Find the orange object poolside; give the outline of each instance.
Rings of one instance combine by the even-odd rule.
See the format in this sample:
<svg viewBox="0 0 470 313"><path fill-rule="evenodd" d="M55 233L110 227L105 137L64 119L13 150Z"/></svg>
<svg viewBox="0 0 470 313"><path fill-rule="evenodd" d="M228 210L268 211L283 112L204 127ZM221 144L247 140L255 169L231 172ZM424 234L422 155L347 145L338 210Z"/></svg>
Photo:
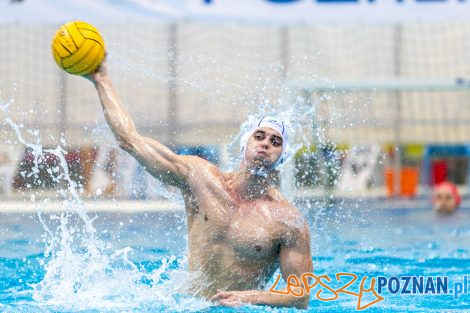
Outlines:
<svg viewBox="0 0 470 313"><path fill-rule="evenodd" d="M402 196L411 197L416 195L418 185L419 181L419 169L415 167L403 167L400 171L400 195ZM392 168L386 168L384 173L385 183L386 188L388 196L392 196L396 194L395 187L394 172Z"/></svg>

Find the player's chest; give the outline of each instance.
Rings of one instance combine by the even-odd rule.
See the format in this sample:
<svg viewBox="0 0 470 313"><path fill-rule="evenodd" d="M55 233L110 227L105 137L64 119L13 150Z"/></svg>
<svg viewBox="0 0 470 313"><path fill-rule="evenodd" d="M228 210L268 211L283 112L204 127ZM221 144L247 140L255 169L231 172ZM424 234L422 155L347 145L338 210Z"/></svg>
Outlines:
<svg viewBox="0 0 470 313"><path fill-rule="evenodd" d="M227 242L230 244L237 256L256 259L269 257L278 252L280 240L280 235L275 223L262 214L253 212L253 214L239 214L235 213L227 229L226 238Z"/></svg>

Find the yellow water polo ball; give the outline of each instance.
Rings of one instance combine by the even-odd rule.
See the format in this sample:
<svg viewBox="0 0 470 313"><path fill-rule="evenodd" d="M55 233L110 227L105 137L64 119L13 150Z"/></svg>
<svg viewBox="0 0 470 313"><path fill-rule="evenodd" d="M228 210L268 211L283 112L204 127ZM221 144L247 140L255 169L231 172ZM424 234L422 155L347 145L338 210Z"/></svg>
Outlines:
<svg viewBox="0 0 470 313"><path fill-rule="evenodd" d="M85 22L78 21L74 21L63 24L57 31L52 41L52 50L55 61L60 68L71 74L80 75L85 75L94 72L99 66L103 60L105 55L105 48L104 41L98 30L93 26Z"/></svg>

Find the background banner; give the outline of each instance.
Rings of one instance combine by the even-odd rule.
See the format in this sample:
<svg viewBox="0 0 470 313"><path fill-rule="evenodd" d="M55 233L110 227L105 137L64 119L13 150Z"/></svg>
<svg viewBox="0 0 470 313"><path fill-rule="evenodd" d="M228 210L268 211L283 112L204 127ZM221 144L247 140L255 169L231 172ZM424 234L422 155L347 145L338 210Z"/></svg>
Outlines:
<svg viewBox="0 0 470 313"><path fill-rule="evenodd" d="M252 22L311 23L338 23L343 22L386 23L396 23L422 21L445 21L468 20L470 15L470 0L124 0L120 1L90 0L75 1L71 0L1 0L0 5L0 15L1 21L54 21L61 22L72 19L85 19L90 22L138 19L140 21L163 19L191 19L216 20L225 19Z"/></svg>

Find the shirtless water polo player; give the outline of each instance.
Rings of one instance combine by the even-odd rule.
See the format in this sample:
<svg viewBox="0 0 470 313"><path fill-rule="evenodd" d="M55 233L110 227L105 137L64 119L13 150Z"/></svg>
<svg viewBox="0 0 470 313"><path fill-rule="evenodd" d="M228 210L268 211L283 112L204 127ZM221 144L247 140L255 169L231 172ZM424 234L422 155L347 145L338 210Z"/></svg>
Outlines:
<svg viewBox="0 0 470 313"><path fill-rule="evenodd" d="M164 182L178 187L182 192L185 203L188 228L188 256L189 270L197 277L191 289L196 295L204 296L225 306L237 306L245 303L275 306L308 308L309 296L306 292L304 297L272 293L264 289L279 266L285 281L291 273L300 278L304 273L313 271L308 227L300 211L288 202L276 187L277 175L276 166L283 162L287 156L287 133L283 122L272 118L262 118L242 140L244 157L239 170L232 173L224 173L210 162L195 156L181 156L174 153L168 148L155 140L140 135L129 115L123 108L115 92L104 62L99 69L88 77L94 84L100 98L105 117L120 147L137 159L149 173Z"/></svg>

